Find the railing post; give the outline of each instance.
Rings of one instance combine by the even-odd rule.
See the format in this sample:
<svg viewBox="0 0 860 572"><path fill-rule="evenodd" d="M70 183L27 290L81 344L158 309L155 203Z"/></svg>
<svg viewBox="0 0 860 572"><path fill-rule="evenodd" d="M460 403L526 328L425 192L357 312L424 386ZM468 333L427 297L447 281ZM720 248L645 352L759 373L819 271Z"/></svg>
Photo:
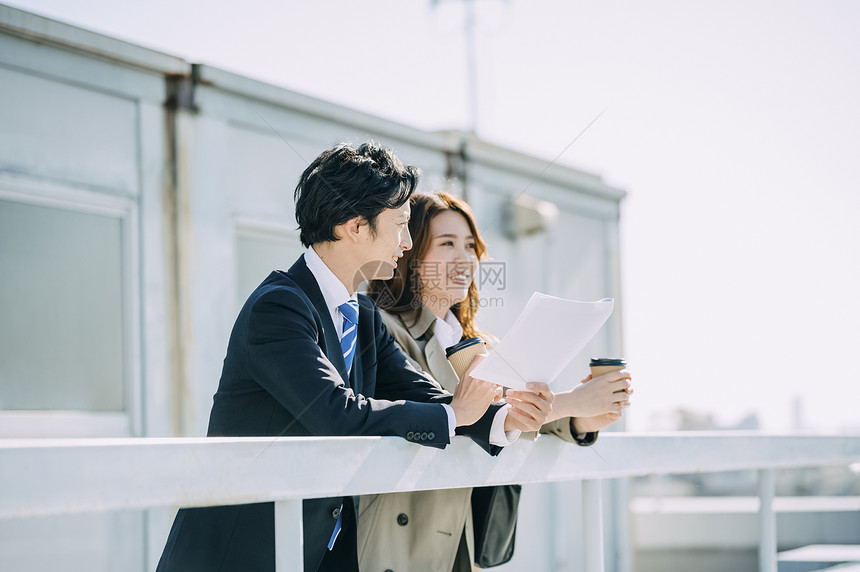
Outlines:
<svg viewBox="0 0 860 572"><path fill-rule="evenodd" d="M777 572L777 552L776 517L773 508L773 502L775 494L775 474L773 469L763 469L758 471L758 489L760 505L759 511L760 527L759 562L759 572Z"/></svg>
<svg viewBox="0 0 860 572"><path fill-rule="evenodd" d="M611 504L610 509L613 515L613 524L610 528L611 532L610 542L613 549L614 559L609 565L609 569L618 572L632 572L632 562L630 533L629 504L629 482L627 478L617 478L609 481L611 496Z"/></svg>
<svg viewBox="0 0 860 572"><path fill-rule="evenodd" d="M602 493L601 480L595 479L591 479L582 481L583 523L583 539L585 572L604 572L603 526L602 509Z"/></svg>
<svg viewBox="0 0 860 572"><path fill-rule="evenodd" d="M302 509L302 500L297 498L292 500L278 501L274 503L275 529L275 572L295 572L303 570Z"/></svg>

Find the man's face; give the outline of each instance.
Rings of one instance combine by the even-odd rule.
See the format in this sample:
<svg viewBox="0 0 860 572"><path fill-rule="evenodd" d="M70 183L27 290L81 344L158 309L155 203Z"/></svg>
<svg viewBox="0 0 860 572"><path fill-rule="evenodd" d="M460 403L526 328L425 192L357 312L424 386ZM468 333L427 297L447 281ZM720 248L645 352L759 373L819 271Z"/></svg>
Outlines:
<svg viewBox="0 0 860 572"><path fill-rule="evenodd" d="M408 223L410 216L410 206L408 201L400 207L393 209L386 209L376 217L376 236L371 231L369 225L363 226L365 263L362 267L363 276L364 280L379 279L386 280L392 278L398 260L402 257L404 252L412 247L412 240L408 227Z"/></svg>

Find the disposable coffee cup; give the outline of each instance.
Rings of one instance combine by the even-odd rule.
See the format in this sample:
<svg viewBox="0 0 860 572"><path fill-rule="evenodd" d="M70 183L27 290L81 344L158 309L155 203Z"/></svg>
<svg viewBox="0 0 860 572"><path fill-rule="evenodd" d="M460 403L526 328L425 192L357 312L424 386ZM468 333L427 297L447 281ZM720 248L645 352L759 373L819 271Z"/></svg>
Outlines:
<svg viewBox="0 0 860 572"><path fill-rule="evenodd" d="M597 377L613 371L623 370L627 367L627 363L625 359L621 358L592 358L590 362L590 366L592 377L596 378Z"/></svg>
<svg viewBox="0 0 860 572"><path fill-rule="evenodd" d="M486 345L484 341L481 337L473 337L462 341L446 349L446 357L451 364L461 381L464 374L472 362L475 356L486 352Z"/></svg>

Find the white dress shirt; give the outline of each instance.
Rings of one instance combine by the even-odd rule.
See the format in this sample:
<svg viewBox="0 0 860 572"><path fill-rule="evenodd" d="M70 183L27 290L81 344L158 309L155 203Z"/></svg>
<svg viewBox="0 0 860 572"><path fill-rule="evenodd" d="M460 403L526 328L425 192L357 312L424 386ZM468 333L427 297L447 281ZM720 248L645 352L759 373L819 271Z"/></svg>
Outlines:
<svg viewBox="0 0 860 572"><path fill-rule="evenodd" d="M339 338L343 335L343 314L338 307L349 300L357 301L357 296L354 292L351 296L345 286L322 260L312 247L308 247L304 255L305 263L317 282L331 316L334 326Z"/></svg>
<svg viewBox="0 0 860 572"><path fill-rule="evenodd" d="M437 317L434 332L435 335L439 340L443 348L447 348L456 344L460 341L463 335L463 328L451 310L448 311L444 319Z"/></svg>

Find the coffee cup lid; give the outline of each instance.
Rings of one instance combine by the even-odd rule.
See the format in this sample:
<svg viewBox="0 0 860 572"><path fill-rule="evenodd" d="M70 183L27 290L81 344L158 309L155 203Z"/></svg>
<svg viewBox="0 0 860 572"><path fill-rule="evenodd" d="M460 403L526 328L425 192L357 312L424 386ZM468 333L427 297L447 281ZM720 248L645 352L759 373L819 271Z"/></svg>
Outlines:
<svg viewBox="0 0 860 572"><path fill-rule="evenodd" d="M625 366L628 364L624 358L592 358L590 362L590 367L609 366Z"/></svg>
<svg viewBox="0 0 860 572"><path fill-rule="evenodd" d="M447 348L446 351L446 358L459 351L468 347L478 344L483 344L484 340L480 337L473 337L461 341L454 345Z"/></svg>

